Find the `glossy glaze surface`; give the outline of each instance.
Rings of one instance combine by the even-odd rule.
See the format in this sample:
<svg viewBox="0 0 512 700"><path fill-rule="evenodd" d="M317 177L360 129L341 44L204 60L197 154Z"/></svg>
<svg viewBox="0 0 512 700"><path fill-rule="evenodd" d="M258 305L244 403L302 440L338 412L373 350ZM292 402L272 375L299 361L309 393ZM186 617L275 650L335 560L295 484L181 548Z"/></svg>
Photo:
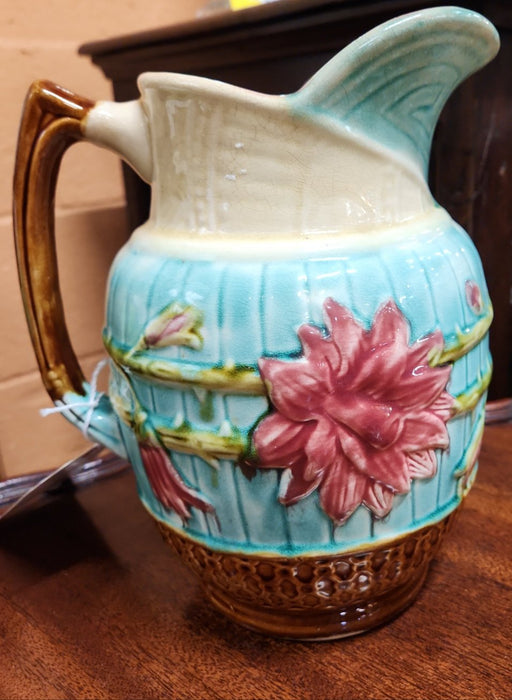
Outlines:
<svg viewBox="0 0 512 700"><path fill-rule="evenodd" d="M211 547L292 552L357 545L422 526L444 516L460 502L469 484L457 477L473 467L483 427L485 392L492 371L486 336L492 313L480 264L467 235L446 216L439 216L420 233L406 229L394 245L366 247L314 260L248 262L165 259L131 244L121 253L112 272L105 341L114 362L110 395L122 420L124 440L137 473L142 500L158 519L180 529ZM204 505L191 510L188 518L163 504L158 485L148 475L138 451L137 438L162 450L161 459L171 463L171 482L178 473L191 490L186 500L201 499ZM148 329L161 328L154 344L147 343Z"/></svg>
<svg viewBox="0 0 512 700"><path fill-rule="evenodd" d="M436 532L461 503L473 481L483 429L485 400L491 372L487 333L493 315L478 255L467 236L433 200L425 180L430 142L437 117L449 94L461 80L493 57L499 45L495 29L480 15L455 8L438 8L408 15L377 28L342 51L293 96L270 97L199 78L153 73L140 76L141 100L125 104L103 103L69 114L69 96L56 90L52 93L74 135L108 147L126 159L153 186L151 216L118 254L110 275L104 341L112 363L108 397L78 386L79 368L67 371L69 345L61 317L54 318L59 334L45 324L44 299L24 281L22 285L35 310L35 338L44 347L59 348L55 338L63 338L62 362L42 370L66 415L92 437L131 459L144 505L174 542L183 538L207 552L260 557L327 557L337 562L356 551L379 552L382 546L397 547L417 531ZM383 622L411 601L426 575L429 556L417 563L409 581L394 581L379 603L371 590L356 603L376 607ZM28 205L19 209L34 212L43 204L51 233L50 201L57 170L51 170L52 185L31 202L33 174L28 174ZM49 135L49 147L57 159L64 142ZM20 269L29 269L34 244L28 245ZM36 240L38 218L27 216L29 234ZM226 594L218 591L211 596L221 608ZM234 580L243 589L250 585L235 572ZM273 627L286 635L286 620ZM263 605L256 595L250 605Z"/></svg>

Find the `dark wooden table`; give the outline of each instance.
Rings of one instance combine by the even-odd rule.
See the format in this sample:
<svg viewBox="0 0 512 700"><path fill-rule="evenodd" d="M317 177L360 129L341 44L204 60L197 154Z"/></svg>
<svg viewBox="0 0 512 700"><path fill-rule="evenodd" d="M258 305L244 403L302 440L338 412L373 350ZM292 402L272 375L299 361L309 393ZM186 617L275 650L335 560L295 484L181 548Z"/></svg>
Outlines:
<svg viewBox="0 0 512 700"><path fill-rule="evenodd" d="M512 423L487 426L477 481L453 529L433 565L427 583L415 604L392 624L360 637L332 642L306 644L269 639L229 623L203 600L198 584L165 545L137 499L133 478L130 471L71 493L64 494L43 506L0 525L0 698L133 698L334 699L421 698L510 700L512 692Z"/></svg>

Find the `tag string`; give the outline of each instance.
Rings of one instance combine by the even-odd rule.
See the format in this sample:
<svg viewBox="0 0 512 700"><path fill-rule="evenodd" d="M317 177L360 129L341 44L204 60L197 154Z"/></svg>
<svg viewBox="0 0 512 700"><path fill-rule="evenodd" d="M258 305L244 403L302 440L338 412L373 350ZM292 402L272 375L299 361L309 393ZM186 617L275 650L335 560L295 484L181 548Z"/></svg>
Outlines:
<svg viewBox="0 0 512 700"><path fill-rule="evenodd" d="M88 437L88 433L94 412L104 394L105 393L97 390L98 379L102 371L108 364L108 358L102 358L96 365L91 377L89 385L89 400L69 403L64 403L48 408L44 408L40 410L40 415L43 417L58 413L64 413L69 410L74 409L79 409L88 408L87 412L84 418L81 430L85 437Z"/></svg>

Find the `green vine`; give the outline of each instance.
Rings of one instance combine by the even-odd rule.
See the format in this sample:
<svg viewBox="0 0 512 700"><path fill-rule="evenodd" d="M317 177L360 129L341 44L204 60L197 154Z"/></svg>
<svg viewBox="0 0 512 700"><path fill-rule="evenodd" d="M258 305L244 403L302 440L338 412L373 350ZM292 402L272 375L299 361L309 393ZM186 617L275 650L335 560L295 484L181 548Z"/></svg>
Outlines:
<svg viewBox="0 0 512 700"><path fill-rule="evenodd" d="M105 334L104 343L115 365L128 384L133 400L133 409L119 396L113 396L112 401L116 412L125 423L131 426L139 437L146 430L148 415L136 396L130 377L130 372L185 389L194 390L200 401L200 414L203 420L213 420L213 392L226 393L238 395L265 396L267 392L257 369L253 367L241 365L214 366L205 368L195 363L177 362L155 358L149 350L146 336L133 348L123 349ZM218 431L196 430L187 421L178 426L164 425L153 426L158 440L166 448L200 456L213 467L217 467L219 459L237 460L249 454L252 448L251 436L230 425ZM428 360L432 367L456 361L479 343L487 332L492 318L492 310L489 306L486 314L469 330L456 332L456 341L447 344ZM490 366L468 389L454 397L453 417L472 411L477 405L489 386L492 370ZM187 307L179 307L174 304L167 307L148 327L153 330L165 327L165 321L172 321L180 314L188 313L190 318L184 332L197 334L201 316Z"/></svg>
<svg viewBox="0 0 512 700"><path fill-rule="evenodd" d="M133 348L122 349L110 336L105 335L104 340L105 347L116 364L140 375L173 385L231 394L263 396L267 393L257 368L253 366L229 364L216 366L204 367L192 362L174 362L166 359L156 358L149 352L144 352L139 348L135 353ZM488 313L471 328L465 331L458 329L456 333L456 340L449 342L429 359L430 365L435 366L453 362L465 355L483 339L488 331L492 318L492 310L489 306Z"/></svg>

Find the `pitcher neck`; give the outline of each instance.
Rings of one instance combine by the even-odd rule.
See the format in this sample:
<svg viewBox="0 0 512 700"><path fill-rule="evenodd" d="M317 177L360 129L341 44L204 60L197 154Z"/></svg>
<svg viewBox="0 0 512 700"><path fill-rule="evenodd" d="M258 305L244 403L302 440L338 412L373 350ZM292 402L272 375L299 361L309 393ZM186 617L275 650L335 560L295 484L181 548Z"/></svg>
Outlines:
<svg viewBox="0 0 512 700"><path fill-rule="evenodd" d="M320 123L291 112L288 98L251 94L251 101L241 100L237 89L224 86L218 93L203 95L191 92L189 84L181 91L176 86L164 96L146 95L153 146L153 172L151 218L153 225L165 229L202 234L300 234L356 231L383 225L395 225L422 215L434 204L421 170L407 158L339 123Z"/></svg>

